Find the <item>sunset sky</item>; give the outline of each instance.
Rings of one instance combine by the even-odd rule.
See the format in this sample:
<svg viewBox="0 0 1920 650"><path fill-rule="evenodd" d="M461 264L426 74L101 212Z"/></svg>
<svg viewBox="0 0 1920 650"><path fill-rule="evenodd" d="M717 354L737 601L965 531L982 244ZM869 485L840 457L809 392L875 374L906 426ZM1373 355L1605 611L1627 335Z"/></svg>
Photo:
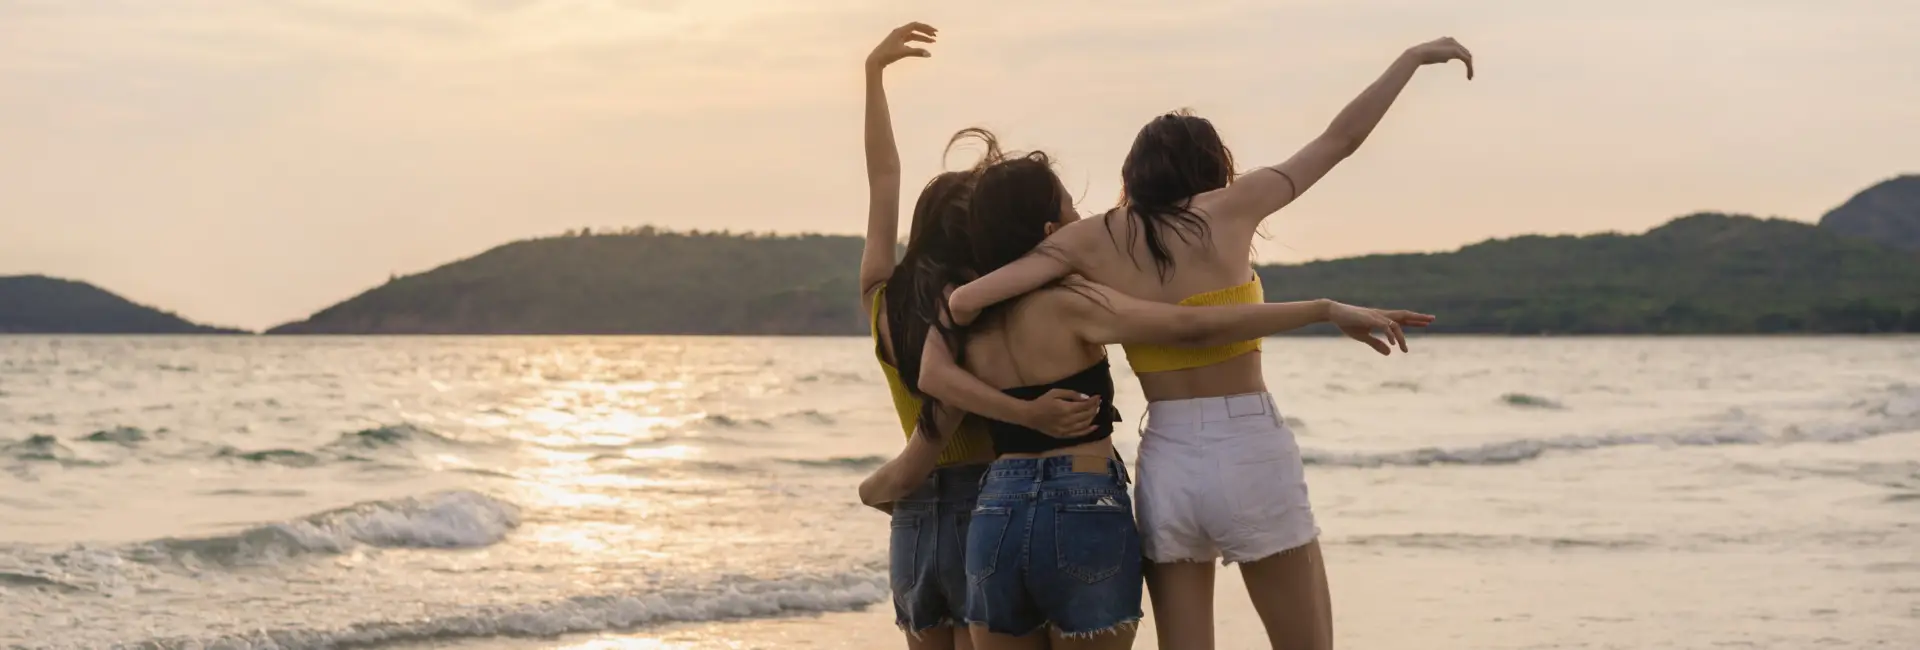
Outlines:
<svg viewBox="0 0 1920 650"><path fill-rule="evenodd" d="M257 328L296 319L400 273L417 272L507 241L588 225L859 233L865 215L860 139L860 60L890 27L920 19L941 28L934 58L898 63L889 82L910 195L941 166L939 147L956 128L987 125L1016 147L1049 150L1087 213L1108 207L1117 193L1117 166L1137 128L1156 113L1186 105L1215 120L1245 167L1278 162L1313 135L1407 45L1451 35L1475 51L1479 76L1469 83L1458 65L1423 70L1364 149L1300 202L1270 219L1262 260L1298 261L1370 252L1442 250L1499 235L1641 230L1686 212L1711 209L1812 220L1868 184L1920 168L1920 3L1885 0L1445 0L1078 0L963 2L859 0L0 0L0 274L37 273L81 279L200 321Z"/></svg>

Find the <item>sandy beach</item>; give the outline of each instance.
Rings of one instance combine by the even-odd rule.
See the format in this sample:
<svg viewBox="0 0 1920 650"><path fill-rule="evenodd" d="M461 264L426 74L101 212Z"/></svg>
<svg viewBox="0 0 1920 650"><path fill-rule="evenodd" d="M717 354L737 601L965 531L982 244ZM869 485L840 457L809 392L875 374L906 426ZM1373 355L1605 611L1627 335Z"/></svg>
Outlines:
<svg viewBox="0 0 1920 650"><path fill-rule="evenodd" d="M606 650L625 649L666 650L757 650L761 649L830 650L895 650L902 647L889 604L880 603L864 610L785 618L675 625L626 634L586 635L562 639L507 641L498 639L443 645L437 648L472 650L526 650L531 649ZM1237 571L1222 571L1218 585L1217 618L1221 650L1267 648L1256 616L1243 597ZM1154 639L1152 616L1148 616L1141 628L1135 648L1159 648Z"/></svg>
<svg viewBox="0 0 1920 650"><path fill-rule="evenodd" d="M1324 537L1335 599L1336 643L1341 648L1420 648L1424 650L1716 648L1769 648L1862 647L1900 649L1920 648L1920 606L1873 593L1914 593L1914 585L1899 586L1900 574L1920 568L1920 562L1857 556L1814 547L1726 549L1711 545L1658 547L1627 542L1592 543L1570 538L1483 538L1440 534L1382 544L1379 536L1330 533ZM483 640L439 647L475 650L581 649L712 650L891 650L903 647L886 602L858 611L783 618L673 625L619 634L586 635L557 639ZM1218 650L1257 650L1269 647L1258 619L1245 597L1237 569L1218 571L1215 618ZM1912 459L1920 434L1889 436L1842 447L1808 448L1802 461L1826 466L1891 458L1899 468L1920 468ZM1870 504L1885 498L1871 485L1825 489L1823 499ZM1573 460L1547 460L1542 469L1564 476L1563 490L1583 483ZM1464 511L1473 505L1437 502L1410 491L1409 506ZM1911 534L1920 524L1910 520L1872 522L1871 527L1893 534ZM1134 648L1156 649L1150 605ZM1767 449L1735 449L1727 462L1738 467L1762 459ZM1571 491L1562 495L1567 510L1592 510L1598 500L1583 502ZM1649 468L1639 473L1648 482L1686 480ZM1617 466L1630 466L1641 451L1617 452ZM1753 486L1780 495L1783 512L1789 490ZM1758 521L1768 509L1739 508ZM1466 475L1473 469L1427 470ZM1815 526L1806 519L1777 526Z"/></svg>

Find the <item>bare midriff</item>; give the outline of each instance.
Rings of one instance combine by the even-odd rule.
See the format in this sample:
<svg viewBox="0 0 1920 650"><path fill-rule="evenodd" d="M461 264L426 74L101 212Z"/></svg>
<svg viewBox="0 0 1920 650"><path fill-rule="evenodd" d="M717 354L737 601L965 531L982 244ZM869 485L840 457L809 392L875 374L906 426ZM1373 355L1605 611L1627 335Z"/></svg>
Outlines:
<svg viewBox="0 0 1920 650"><path fill-rule="evenodd" d="M1261 363L1261 352L1253 351L1218 363L1197 368L1137 374L1145 396L1150 401L1177 400L1210 397L1217 397L1266 392Z"/></svg>

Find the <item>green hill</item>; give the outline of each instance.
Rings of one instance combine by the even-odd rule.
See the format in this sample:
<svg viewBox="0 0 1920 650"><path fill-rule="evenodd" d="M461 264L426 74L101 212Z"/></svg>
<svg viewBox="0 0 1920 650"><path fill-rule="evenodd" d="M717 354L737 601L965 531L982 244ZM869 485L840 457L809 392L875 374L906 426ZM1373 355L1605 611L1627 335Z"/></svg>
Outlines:
<svg viewBox="0 0 1920 650"><path fill-rule="evenodd" d="M1442 316L1437 332L1530 334L1671 333L1819 333L1920 332L1920 257L1800 222L1702 213L1679 219L1641 235L1530 236L1484 242L1446 253L1369 256L1304 264L1259 267L1272 301L1326 296L1354 303L1421 309ZM275 334L397 333L412 334L865 334L865 316L853 296L861 239L842 236L770 236L662 232L649 228L616 234L555 237L515 242L421 274L401 277L298 322L270 329Z"/></svg>
<svg viewBox="0 0 1920 650"><path fill-rule="evenodd" d="M1484 242L1449 253L1370 256L1297 265L1260 267L1270 301L1325 296L1353 303L1419 309L1442 317L1436 331L1525 334L1548 333L1820 333L1920 332L1920 257L1800 222L1700 213L1679 219L1641 235L1531 236Z"/></svg>
<svg viewBox="0 0 1920 650"><path fill-rule="evenodd" d="M274 327L268 334L861 334L867 329L858 304L855 272L863 242L855 236L772 236L662 232L645 228L624 233L554 237L513 242L421 274L401 277L317 313L307 320Z"/></svg>
<svg viewBox="0 0 1920 650"><path fill-rule="evenodd" d="M198 325L172 314L138 304L87 283L35 275L0 277L0 333L163 334L196 334L241 333L237 330Z"/></svg>
<svg viewBox="0 0 1920 650"><path fill-rule="evenodd" d="M1823 216L1820 222L1821 227L1843 235L1867 239L1889 246L1914 251L1920 251L1920 175L1906 175L1882 182L1859 193L1842 205Z"/></svg>

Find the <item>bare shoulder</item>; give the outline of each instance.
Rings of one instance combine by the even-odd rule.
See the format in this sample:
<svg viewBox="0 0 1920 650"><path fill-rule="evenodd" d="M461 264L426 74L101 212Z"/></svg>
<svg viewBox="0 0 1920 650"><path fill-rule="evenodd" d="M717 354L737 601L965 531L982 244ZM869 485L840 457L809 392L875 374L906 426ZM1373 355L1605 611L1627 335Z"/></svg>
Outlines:
<svg viewBox="0 0 1920 650"><path fill-rule="evenodd" d="M1068 252L1079 254L1096 250L1105 247L1110 247L1111 233L1108 223L1110 213L1089 216L1068 224L1047 239L1047 243L1066 248Z"/></svg>
<svg viewBox="0 0 1920 650"><path fill-rule="evenodd" d="M1043 309L1055 316L1065 318L1081 318L1097 312L1110 290L1077 274L1068 276L1057 282L1031 294L1036 308Z"/></svg>

